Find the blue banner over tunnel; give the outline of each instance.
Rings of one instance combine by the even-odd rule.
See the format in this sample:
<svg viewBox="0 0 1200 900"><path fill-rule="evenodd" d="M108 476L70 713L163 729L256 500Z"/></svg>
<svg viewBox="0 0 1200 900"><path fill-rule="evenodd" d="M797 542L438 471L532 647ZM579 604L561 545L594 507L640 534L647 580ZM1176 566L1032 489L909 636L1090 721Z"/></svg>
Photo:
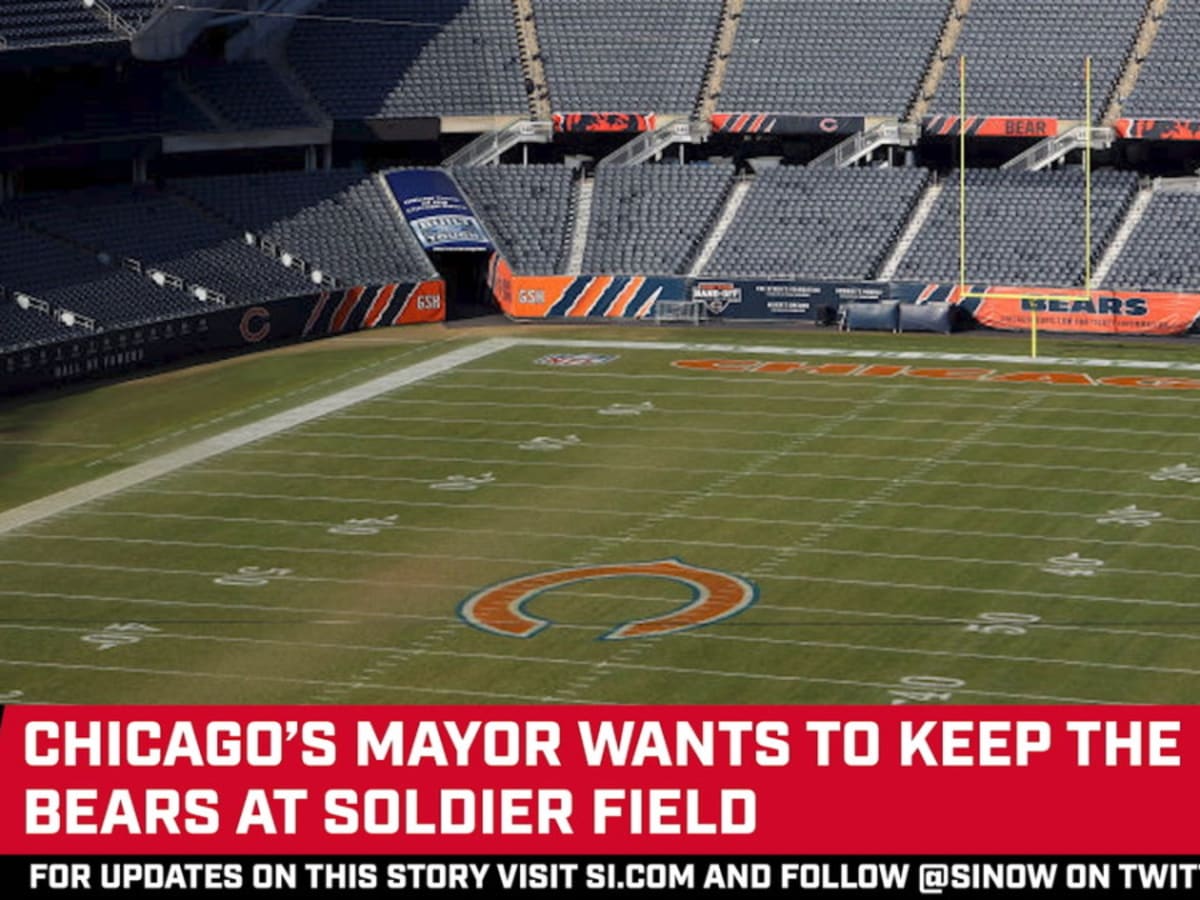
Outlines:
<svg viewBox="0 0 1200 900"><path fill-rule="evenodd" d="M492 251L493 245L486 231L453 180L446 172L435 169L406 169L387 172L385 179L405 218L425 251L457 250L462 251Z"/></svg>

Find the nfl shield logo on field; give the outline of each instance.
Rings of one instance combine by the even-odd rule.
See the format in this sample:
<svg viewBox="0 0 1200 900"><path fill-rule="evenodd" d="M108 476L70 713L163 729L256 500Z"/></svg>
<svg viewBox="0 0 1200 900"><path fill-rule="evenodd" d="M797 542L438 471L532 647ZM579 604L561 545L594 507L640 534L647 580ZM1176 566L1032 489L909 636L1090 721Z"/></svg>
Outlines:
<svg viewBox="0 0 1200 900"><path fill-rule="evenodd" d="M617 359L618 355L612 355L585 353L561 353L548 355L536 360L536 364L550 366L594 366L607 364Z"/></svg>

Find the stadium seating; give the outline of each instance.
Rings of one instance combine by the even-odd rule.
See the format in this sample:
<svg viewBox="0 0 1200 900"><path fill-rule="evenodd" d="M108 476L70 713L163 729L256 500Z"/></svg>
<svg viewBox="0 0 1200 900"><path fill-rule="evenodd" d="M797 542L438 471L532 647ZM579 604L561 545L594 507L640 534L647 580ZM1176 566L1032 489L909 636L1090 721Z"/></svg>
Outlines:
<svg viewBox="0 0 1200 900"><path fill-rule="evenodd" d="M171 187L242 230L262 235L343 283L369 285L434 278L436 273L408 227L375 177L357 171L340 170L329 172L290 172L242 176L238 175L178 180Z"/></svg>
<svg viewBox="0 0 1200 900"><path fill-rule="evenodd" d="M923 169L852 168L848 169L805 168L780 166L758 174L742 206L704 272L713 277L760 276L866 279L874 276L931 174Z"/></svg>
<svg viewBox="0 0 1200 900"><path fill-rule="evenodd" d="M1055 286L1079 286L1083 280L1084 188L1083 173L1078 167L1048 172L968 169L967 174L967 280L1003 284ZM959 277L959 207L958 174L951 173L932 213L901 262L897 275L898 280L955 282ZM1094 173L1092 197L1093 260L1112 237L1137 188L1135 173L1100 169Z"/></svg>
<svg viewBox="0 0 1200 900"><path fill-rule="evenodd" d="M583 270L590 273L651 274L688 274L688 265L703 244L733 183L734 169L731 164L696 164L684 166L670 163L629 167L602 167L597 169Z"/></svg>
<svg viewBox="0 0 1200 900"><path fill-rule="evenodd" d="M1085 114L1084 59L1093 57L1093 111L1096 122L1101 117L1137 35L1146 0L973 0L955 52L967 58L967 107L970 115L1035 116L1083 119ZM934 113L955 114L960 110L960 90L957 66L949 66L931 106Z"/></svg>
<svg viewBox="0 0 1200 900"><path fill-rule="evenodd" d="M779 112L818 115L853 114L903 116L915 96L938 41L948 10L947 0L908 0L904 3L890 3L873 0L747 0L718 104L721 110Z"/></svg>
<svg viewBox="0 0 1200 900"><path fill-rule="evenodd" d="M1153 48L1144 62L1132 93L1124 102L1122 113L1128 116L1200 119L1200 96L1196 89L1196 43L1200 30L1200 0L1171 0L1167 7Z"/></svg>
<svg viewBox="0 0 1200 900"><path fill-rule="evenodd" d="M1142 219L1141 219L1107 277L1103 286L1115 289L1143 290L1147 289L1200 291L1200 256L1196 253L1200 244L1200 193L1155 193Z"/></svg>
<svg viewBox="0 0 1200 900"><path fill-rule="evenodd" d="M692 113L696 106L721 20L722 0L657 0L651 4L638 0L532 0L553 109L557 112Z"/></svg>
<svg viewBox="0 0 1200 900"><path fill-rule="evenodd" d="M515 271L524 274L550 274L562 271L570 239L573 171L562 165L467 167L453 169L452 175L484 224L490 235Z"/></svg>
<svg viewBox="0 0 1200 900"><path fill-rule="evenodd" d="M228 305L310 294L314 287L309 280L245 244L241 230L211 217L179 197L150 189L102 188L22 201L15 205L15 213L21 221L49 234L57 235L96 252L106 252L115 260L134 259L146 267L179 277L187 284L223 294Z"/></svg>
<svg viewBox="0 0 1200 900"><path fill-rule="evenodd" d="M123 36L112 30L92 11L83 7L79 0L5 0L0 6L0 35L4 40L2 45L8 49L120 40Z"/></svg>
<svg viewBox="0 0 1200 900"><path fill-rule="evenodd" d="M53 317L37 311L23 310L11 300L0 299L0 347L7 350L48 343L76 336L78 332L60 323Z"/></svg>
<svg viewBox="0 0 1200 900"><path fill-rule="evenodd" d="M259 60L227 64L193 65L184 72L185 86L210 105L232 128L241 130L305 128L316 124L268 63Z"/></svg>
<svg viewBox="0 0 1200 900"><path fill-rule="evenodd" d="M509 0L330 0L313 10L315 17L297 23L288 43L288 59L311 92L333 118L349 120L454 115L528 115L529 110L517 39L513 8Z"/></svg>
<svg viewBox="0 0 1200 900"><path fill-rule="evenodd" d="M28 293L50 304L91 318L104 327L139 324L202 311L208 307L186 292L157 286L147 278L115 266L102 264L96 256L60 240L25 229L10 221L0 219L0 282L11 291Z"/></svg>

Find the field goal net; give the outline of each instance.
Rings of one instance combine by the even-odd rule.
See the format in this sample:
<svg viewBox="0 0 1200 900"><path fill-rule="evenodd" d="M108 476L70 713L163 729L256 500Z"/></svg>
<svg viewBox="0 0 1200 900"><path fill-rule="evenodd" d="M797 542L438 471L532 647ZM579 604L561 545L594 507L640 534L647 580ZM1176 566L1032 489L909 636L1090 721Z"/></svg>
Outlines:
<svg viewBox="0 0 1200 900"><path fill-rule="evenodd" d="M698 325L707 319L707 308L704 301L690 300L658 300L653 307L654 316L656 323L676 323L683 322Z"/></svg>

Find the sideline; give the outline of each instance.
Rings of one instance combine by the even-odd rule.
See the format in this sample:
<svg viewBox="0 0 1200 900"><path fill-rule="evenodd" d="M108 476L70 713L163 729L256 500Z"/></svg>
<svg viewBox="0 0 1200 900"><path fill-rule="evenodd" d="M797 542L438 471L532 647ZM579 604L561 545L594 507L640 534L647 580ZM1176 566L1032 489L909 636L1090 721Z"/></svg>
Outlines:
<svg viewBox="0 0 1200 900"><path fill-rule="evenodd" d="M78 485L0 513L0 536L87 503L171 473L179 469L255 442L397 389L449 371L513 346L512 339L494 338L449 352L266 418L258 422L234 429L99 478Z"/></svg>

